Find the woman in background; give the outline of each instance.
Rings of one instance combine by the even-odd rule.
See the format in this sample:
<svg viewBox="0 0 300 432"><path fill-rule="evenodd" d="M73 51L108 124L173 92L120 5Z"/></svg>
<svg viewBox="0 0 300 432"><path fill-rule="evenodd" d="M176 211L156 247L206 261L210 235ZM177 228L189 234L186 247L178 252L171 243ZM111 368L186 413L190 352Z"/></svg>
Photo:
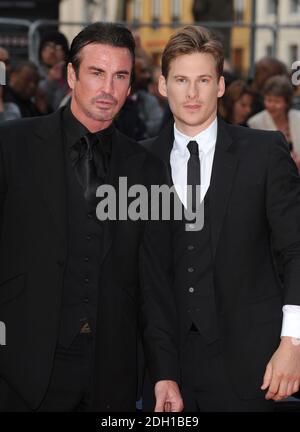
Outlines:
<svg viewBox="0 0 300 432"><path fill-rule="evenodd" d="M289 146L293 158L299 170L300 170L300 111L291 108L294 91L294 89L288 77L282 75L278 75L268 79L264 88L264 100L265 110L255 115L248 120L249 127L257 129L280 131L284 134Z"/></svg>
<svg viewBox="0 0 300 432"><path fill-rule="evenodd" d="M226 89L225 93L220 103L219 111L224 120L232 124L237 124L247 126L246 122L251 114L255 95L250 89L244 81L240 80L236 80L231 83Z"/></svg>

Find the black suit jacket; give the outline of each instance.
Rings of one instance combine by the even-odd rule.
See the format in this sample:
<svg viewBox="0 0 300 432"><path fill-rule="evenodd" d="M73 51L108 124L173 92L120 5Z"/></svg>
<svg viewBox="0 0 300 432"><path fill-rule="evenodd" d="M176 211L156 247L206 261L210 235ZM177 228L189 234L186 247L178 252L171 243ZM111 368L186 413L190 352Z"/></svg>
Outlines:
<svg viewBox="0 0 300 432"><path fill-rule="evenodd" d="M213 274L216 292L219 299L218 316L222 348L224 353L227 371L239 394L246 398L258 396L261 392L260 388L266 365L279 344L282 319L282 304L300 305L300 185L298 173L282 135L277 132L264 132L227 124L219 118L216 145L210 187L211 246L213 258ZM168 168L171 183L170 154L174 140L173 123L170 123L156 139L145 141L144 145L164 161ZM183 291L175 292L180 316L180 337L182 350L186 336L185 317L187 308ZM280 279L275 254L279 261L283 272L283 284Z"/></svg>
<svg viewBox="0 0 300 432"><path fill-rule="evenodd" d="M66 212L65 169L63 159L61 110L49 116L5 123L0 129L0 213L1 220L0 247L0 320L6 324L7 334L7 346L1 347L0 364L0 375L22 396L32 409L37 408L47 389L58 335L64 268L67 257L66 242ZM95 373L95 394L94 409L98 411L122 411L135 410L136 384L136 365L137 323L140 318L143 327L146 348L152 367L153 379L177 379L177 366L173 361L176 356L174 333L175 310L169 301L168 286L170 286L169 269L168 228L162 222L105 221L101 267L96 344ZM114 157L112 161L110 183L117 186L119 177L127 177L129 187L135 183L149 186L163 181L164 167L160 161L133 141L116 131L113 137Z"/></svg>

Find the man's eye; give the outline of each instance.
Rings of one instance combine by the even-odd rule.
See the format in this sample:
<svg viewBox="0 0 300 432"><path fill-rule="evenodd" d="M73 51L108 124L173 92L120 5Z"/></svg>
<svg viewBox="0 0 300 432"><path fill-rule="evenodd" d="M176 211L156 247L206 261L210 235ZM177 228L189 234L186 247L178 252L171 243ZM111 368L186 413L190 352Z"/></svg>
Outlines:
<svg viewBox="0 0 300 432"><path fill-rule="evenodd" d="M118 74L116 75L117 79L123 80L127 77L123 74Z"/></svg>

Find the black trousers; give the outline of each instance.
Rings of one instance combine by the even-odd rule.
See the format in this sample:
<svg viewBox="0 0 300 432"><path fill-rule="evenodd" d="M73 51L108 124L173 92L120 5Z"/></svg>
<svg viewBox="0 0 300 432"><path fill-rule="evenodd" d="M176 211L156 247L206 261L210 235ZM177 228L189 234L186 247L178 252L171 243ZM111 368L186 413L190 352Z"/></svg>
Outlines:
<svg viewBox="0 0 300 432"><path fill-rule="evenodd" d="M47 391L41 404L36 411L39 412L64 412L89 411L91 406L93 377L94 355L94 340L91 334L79 334L74 340L70 347L66 348L58 345L55 356L52 373ZM0 378L0 412L29 412L33 410L28 407L25 401L22 400L20 396L16 394L4 380Z"/></svg>
<svg viewBox="0 0 300 432"><path fill-rule="evenodd" d="M274 410L276 404L272 401L266 401L262 391L262 397L257 399L245 400L240 399L235 392L224 367L223 357L218 343L207 345L201 335L196 331L190 331L185 344L181 360L181 391L184 403L184 412L266 412ZM146 372L143 388L143 411L150 412L154 410L155 402L154 398L153 385L150 381L148 374Z"/></svg>
<svg viewBox="0 0 300 432"><path fill-rule="evenodd" d="M183 354L181 367L182 369L182 394L186 411L195 412L258 412L262 411L267 412L273 412L276 404L272 401L266 401L262 392L261 398L248 400L240 399L234 390L224 366L223 356L218 342L208 345L197 331L191 331L188 336Z"/></svg>

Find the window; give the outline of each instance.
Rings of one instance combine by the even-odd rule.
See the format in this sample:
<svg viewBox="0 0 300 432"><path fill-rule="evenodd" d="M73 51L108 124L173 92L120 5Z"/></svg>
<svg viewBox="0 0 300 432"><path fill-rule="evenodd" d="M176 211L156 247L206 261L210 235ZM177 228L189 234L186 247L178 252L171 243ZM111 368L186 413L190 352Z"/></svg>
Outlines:
<svg viewBox="0 0 300 432"><path fill-rule="evenodd" d="M160 0L152 0L152 21L154 22L158 22L160 18Z"/></svg>
<svg viewBox="0 0 300 432"><path fill-rule="evenodd" d="M133 11L133 18L134 22L139 22L141 20L142 6L142 0L134 0Z"/></svg>
<svg viewBox="0 0 300 432"><path fill-rule="evenodd" d="M291 64L298 60L298 45L294 44L293 44L289 46L289 60L290 64Z"/></svg>
<svg viewBox="0 0 300 432"><path fill-rule="evenodd" d="M234 0L234 8L235 20L238 21L243 21L244 18L245 2L244 0Z"/></svg>
<svg viewBox="0 0 300 432"><path fill-rule="evenodd" d="M235 48L233 51L232 62L234 69L239 75L242 75L243 73L243 66L244 56L244 52L243 48Z"/></svg>
<svg viewBox="0 0 300 432"><path fill-rule="evenodd" d="M277 12L277 6L278 0L267 0L267 14L271 15L275 15Z"/></svg>
<svg viewBox="0 0 300 432"><path fill-rule="evenodd" d="M181 12L181 0L172 0L172 21L174 22L178 22L180 20Z"/></svg>
<svg viewBox="0 0 300 432"><path fill-rule="evenodd" d="M289 3L289 8L290 14L297 13L299 12L299 0L290 0Z"/></svg>
<svg viewBox="0 0 300 432"><path fill-rule="evenodd" d="M268 57L272 57L273 55L273 49L272 45L267 45L265 51L266 54L264 54Z"/></svg>

